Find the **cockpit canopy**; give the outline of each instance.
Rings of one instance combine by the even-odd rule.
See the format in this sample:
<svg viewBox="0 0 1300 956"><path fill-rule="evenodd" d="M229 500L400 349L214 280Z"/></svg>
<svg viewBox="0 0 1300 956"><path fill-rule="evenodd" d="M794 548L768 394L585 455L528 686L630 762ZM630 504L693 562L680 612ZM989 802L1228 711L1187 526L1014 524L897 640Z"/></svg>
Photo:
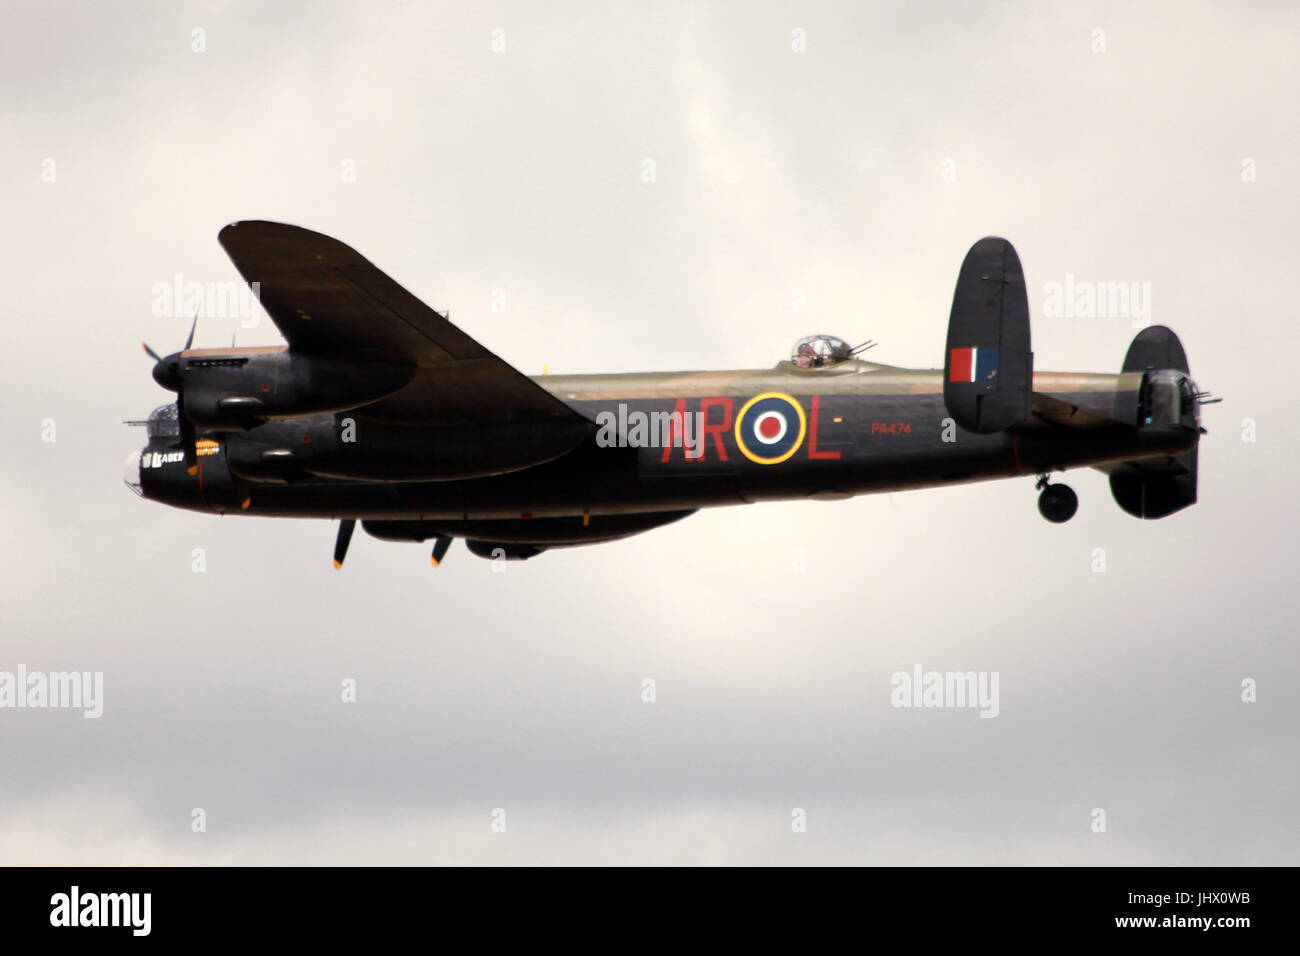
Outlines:
<svg viewBox="0 0 1300 956"><path fill-rule="evenodd" d="M795 366L802 369L823 367L835 365L852 357L852 347L839 337L823 334L804 336L796 342L792 350L791 361Z"/></svg>
<svg viewBox="0 0 1300 956"><path fill-rule="evenodd" d="M177 406L174 402L156 408L150 413L146 425L147 434L150 439L157 438L174 438L179 436L180 432Z"/></svg>

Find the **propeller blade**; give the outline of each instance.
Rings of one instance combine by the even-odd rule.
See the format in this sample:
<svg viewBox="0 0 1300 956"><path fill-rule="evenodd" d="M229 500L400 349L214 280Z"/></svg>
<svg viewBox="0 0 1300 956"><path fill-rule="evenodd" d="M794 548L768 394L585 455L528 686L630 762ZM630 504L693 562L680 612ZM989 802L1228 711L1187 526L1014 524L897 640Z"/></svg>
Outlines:
<svg viewBox="0 0 1300 956"><path fill-rule="evenodd" d="M162 361L162 358L146 343L142 341L141 345L145 353L156 362Z"/></svg>
<svg viewBox="0 0 1300 956"><path fill-rule="evenodd" d="M355 528L356 519L344 519L340 523L334 551L334 565L335 569L341 569Z"/></svg>
<svg viewBox="0 0 1300 956"><path fill-rule="evenodd" d="M435 537L431 560L433 567L438 567L448 550L454 538L447 536L440 535Z"/></svg>
<svg viewBox="0 0 1300 956"><path fill-rule="evenodd" d="M195 428L193 422L189 420L185 412L183 402L183 394L178 393L177 404L177 416L184 459L189 475L195 475L198 469L197 460Z"/></svg>
<svg viewBox="0 0 1300 956"><path fill-rule="evenodd" d="M191 329L188 336L183 350L189 350L192 346L196 330L198 313L196 312L192 324Z"/></svg>

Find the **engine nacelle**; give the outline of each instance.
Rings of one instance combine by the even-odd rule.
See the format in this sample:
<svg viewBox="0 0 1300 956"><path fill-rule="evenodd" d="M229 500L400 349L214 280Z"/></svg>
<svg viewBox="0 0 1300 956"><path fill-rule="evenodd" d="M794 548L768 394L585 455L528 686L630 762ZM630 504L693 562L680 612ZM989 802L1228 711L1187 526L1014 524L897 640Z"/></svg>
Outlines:
<svg viewBox="0 0 1300 956"><path fill-rule="evenodd" d="M183 397L186 417L199 426L222 430L245 431L267 420L349 410L369 404L396 392L410 381L416 369L392 364L335 360L280 352L221 350L206 354L200 352L182 355L179 361L179 382Z"/></svg>
<svg viewBox="0 0 1300 956"><path fill-rule="evenodd" d="M511 472L549 461L574 449L591 434L592 426L583 420L424 428L369 422L344 413L268 422L244 434L228 436L225 443L231 472L252 481L289 481L309 475L352 480L399 481L430 481L475 478Z"/></svg>

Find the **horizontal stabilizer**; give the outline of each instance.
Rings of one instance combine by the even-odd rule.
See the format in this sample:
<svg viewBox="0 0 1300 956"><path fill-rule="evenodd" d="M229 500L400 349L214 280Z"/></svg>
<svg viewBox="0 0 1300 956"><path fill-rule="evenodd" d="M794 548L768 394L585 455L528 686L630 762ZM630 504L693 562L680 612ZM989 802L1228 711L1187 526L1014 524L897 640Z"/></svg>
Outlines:
<svg viewBox="0 0 1300 956"><path fill-rule="evenodd" d="M958 275L948 330L944 375L944 399L949 415L966 431L984 434L998 432L1027 419L1031 414L1032 364L1027 293L1022 267L1013 246L1005 239L990 237L979 240L969 251Z"/></svg>

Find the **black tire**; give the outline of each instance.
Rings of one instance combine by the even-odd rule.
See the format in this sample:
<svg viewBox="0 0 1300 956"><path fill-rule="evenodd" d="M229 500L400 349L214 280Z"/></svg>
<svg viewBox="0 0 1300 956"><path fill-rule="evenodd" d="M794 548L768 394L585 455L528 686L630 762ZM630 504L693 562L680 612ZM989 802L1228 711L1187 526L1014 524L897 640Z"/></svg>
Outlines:
<svg viewBox="0 0 1300 956"><path fill-rule="evenodd" d="M1047 520L1053 523L1063 523L1071 519L1077 511L1078 505L1078 499L1076 493L1068 485L1054 484L1044 488L1040 494L1038 501L1038 507L1041 515Z"/></svg>

